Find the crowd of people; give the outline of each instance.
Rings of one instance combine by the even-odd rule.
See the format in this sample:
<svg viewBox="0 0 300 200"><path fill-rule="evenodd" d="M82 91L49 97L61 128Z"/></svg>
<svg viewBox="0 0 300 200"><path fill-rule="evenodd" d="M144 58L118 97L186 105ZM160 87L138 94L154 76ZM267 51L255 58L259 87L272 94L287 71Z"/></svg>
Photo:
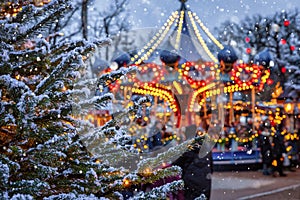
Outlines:
<svg viewBox="0 0 300 200"><path fill-rule="evenodd" d="M260 136L258 140L258 147L260 148L261 152L263 168L262 171L263 175L271 175L275 176L279 173L279 176L286 176L283 169L286 169L290 171L294 171L293 167L296 167L299 163L299 155L298 140L288 140L281 134L283 127L278 125L276 132L273 136L268 128L264 128L261 132Z"/></svg>
<svg viewBox="0 0 300 200"><path fill-rule="evenodd" d="M282 176L286 176L284 169L294 171L294 169L299 163L299 145L299 141L295 138L288 140L283 133L284 133L287 128L285 127L284 123L274 125L268 120L260 121L253 125L251 120L247 123L242 124L237 122L230 125L231 126L225 125L221 137L228 137L230 134L239 137L250 138L254 134L258 135L255 140L247 141L240 144L233 138L227 141L224 145L225 150L230 150L237 151L238 145L244 149L258 148L260 150L262 161L262 173L265 175ZM297 133L299 137L299 129Z"/></svg>

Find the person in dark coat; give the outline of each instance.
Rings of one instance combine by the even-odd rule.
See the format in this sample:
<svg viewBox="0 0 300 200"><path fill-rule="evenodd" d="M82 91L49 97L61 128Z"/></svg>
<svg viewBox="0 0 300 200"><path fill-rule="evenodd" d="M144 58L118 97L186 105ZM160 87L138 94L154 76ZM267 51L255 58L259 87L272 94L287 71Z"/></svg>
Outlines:
<svg viewBox="0 0 300 200"><path fill-rule="evenodd" d="M201 147L197 146L193 146L192 149L184 153L177 160L172 163L172 165L176 165L182 168L182 177L185 185L184 192L184 196L185 200L193 200L198 197L205 195L205 199L210 199L211 185L212 182L211 177L213 171L212 152L208 152L204 157L199 157L199 152Z"/></svg>
<svg viewBox="0 0 300 200"><path fill-rule="evenodd" d="M272 152L274 160L276 160L276 164L273 167L273 172L278 172L280 176L285 176L287 175L283 173L283 153L286 153L286 147L285 147L283 139L280 133L276 133L273 139L273 147Z"/></svg>
<svg viewBox="0 0 300 200"><path fill-rule="evenodd" d="M261 150L262 159L263 169L263 175L270 175L271 173L271 168L273 159L272 150L272 146L269 138L270 136L270 134L268 130L266 129L264 130L263 130L261 134L259 139L259 143L258 144Z"/></svg>

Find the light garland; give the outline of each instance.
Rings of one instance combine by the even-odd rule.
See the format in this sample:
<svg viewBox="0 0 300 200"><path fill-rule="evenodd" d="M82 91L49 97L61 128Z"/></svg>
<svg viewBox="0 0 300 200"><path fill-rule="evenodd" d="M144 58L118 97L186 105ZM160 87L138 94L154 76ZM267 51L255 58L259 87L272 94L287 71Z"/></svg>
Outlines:
<svg viewBox="0 0 300 200"><path fill-rule="evenodd" d="M239 91L243 91L251 89L255 87L260 91L262 90L264 85L267 81L268 80L270 75L270 71L265 69L262 73L262 66L256 65L249 65L242 63L238 64L233 66L235 67L232 69L231 76L232 74L231 80L234 81L234 84L226 83L230 85L224 86L223 91L226 95L226 93L231 93ZM206 98L220 94L220 89L213 89L209 89L205 87L202 87L197 90L193 92L189 109L191 111L193 110L193 106L199 94L205 92L205 94ZM248 79L244 81L241 77L244 72L248 75ZM256 83L258 86L254 86Z"/></svg>
<svg viewBox="0 0 300 200"><path fill-rule="evenodd" d="M207 46L205 42L198 29L193 17L192 16L191 11L189 11L188 14L191 21L192 25L193 28L197 38L203 48L208 56L212 59L213 62L218 63L218 59L213 55Z"/></svg>
<svg viewBox="0 0 300 200"><path fill-rule="evenodd" d="M157 96L163 99L169 103L170 105L170 107L173 111L175 113L179 112L179 106L177 102L173 96L171 91L165 90L167 89L154 87L151 85L145 84L139 87L140 88L135 88L135 87L131 89L133 93L144 94L142 95L149 94L147 95Z"/></svg>
<svg viewBox="0 0 300 200"><path fill-rule="evenodd" d="M181 86L178 82L174 81L173 80L173 84L175 88L178 93L178 94L182 95L183 94L183 90Z"/></svg>
<svg viewBox="0 0 300 200"><path fill-rule="evenodd" d="M185 11L181 11L179 22L177 25L178 25L177 34L176 38L175 49L177 50L179 49L179 45L181 37L181 34L183 26L184 19L185 13Z"/></svg>
<svg viewBox="0 0 300 200"><path fill-rule="evenodd" d="M271 121L275 122L274 126L272 126L270 130L270 136L275 136L277 132L277 129L274 127L277 124L281 124L283 119L287 118L286 117L286 115L282 114L284 115L280 116L280 108L275 108L275 111L262 109L256 107L255 110L256 113L264 115L269 115L269 119L271 116ZM246 143L250 141L250 142L259 137L259 134L257 133L254 134L248 137L239 137L235 134L229 134L228 137L218 138L220 139L215 139L214 142L218 143L222 143L227 142L231 139L233 139L238 142L241 143ZM298 140L300 139L298 133L297 135L297 131L292 132L288 132L285 128L284 130L280 132L280 135L284 136L286 141L293 141Z"/></svg>
<svg viewBox="0 0 300 200"><path fill-rule="evenodd" d="M194 105L197 98L199 94L200 94L213 88L216 86L216 83L211 83L203 87L199 88L193 92L191 99L190 98L189 111L192 112L193 110L193 105Z"/></svg>
<svg viewBox="0 0 300 200"><path fill-rule="evenodd" d="M263 67L258 65L252 64L254 65L249 65L244 63L240 63L233 66L233 68L231 72L231 80L238 84L240 88L241 87L250 86L255 84L260 85L264 85L266 82L266 80L269 76L269 74L267 70L266 71L266 75L262 77L263 74L262 69ZM260 89L261 89L261 87L257 87Z"/></svg>
<svg viewBox="0 0 300 200"><path fill-rule="evenodd" d="M228 137L218 138L220 139L214 139L214 142L217 143L221 144L227 142L228 142L233 139L234 140L239 143L247 143L252 141L256 139L260 136L258 133L256 133L248 137L239 137L235 134L229 134ZM290 133L285 130L280 133L280 134L284 136L286 141L291 141L298 140L300 139L297 133ZM276 131L272 131L270 135L273 136L276 134Z"/></svg>
<svg viewBox="0 0 300 200"><path fill-rule="evenodd" d="M221 49L225 48L224 47L209 31L207 27L205 27L205 26L200 19L196 14L197 13L193 13L192 16L189 17L194 17L194 18L198 24L199 24L201 28L212 41Z"/></svg>
<svg viewBox="0 0 300 200"><path fill-rule="evenodd" d="M174 11L170 17L169 17L167 21L162 27L159 31L140 51L131 58L131 60L134 64L138 65L142 63L145 59L146 61L154 51L161 43L165 38L170 29L174 22L179 16L178 15L178 11L175 12Z"/></svg>
<svg viewBox="0 0 300 200"><path fill-rule="evenodd" d="M154 84L159 82L163 79L166 72L166 70L165 68L155 64L156 63L148 63L146 64L137 66L138 71L137 73L133 75L129 75L129 82L138 83L138 84L142 84L146 83L146 80L141 76L146 75L149 77L152 79L149 81L147 81L147 83ZM150 77L150 75L152 72L152 77Z"/></svg>
<svg viewBox="0 0 300 200"><path fill-rule="evenodd" d="M214 63L210 62L207 62L200 66L192 62L187 62L182 65L182 69L179 69L178 71L181 76L185 78L192 88L197 89L197 88L205 86L207 83L217 78L215 77L214 77L212 71L209 73L212 73L208 76L202 76L202 80L198 80L189 75L189 72L191 67L195 67L195 70L199 71L201 73L205 72L207 68L210 68L214 67Z"/></svg>

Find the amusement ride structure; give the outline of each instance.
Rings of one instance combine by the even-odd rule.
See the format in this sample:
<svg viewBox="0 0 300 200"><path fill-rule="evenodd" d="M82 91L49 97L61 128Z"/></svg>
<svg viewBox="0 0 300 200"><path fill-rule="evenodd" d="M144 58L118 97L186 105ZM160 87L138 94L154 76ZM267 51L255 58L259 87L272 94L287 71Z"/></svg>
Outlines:
<svg viewBox="0 0 300 200"><path fill-rule="evenodd" d="M164 129L168 136L167 140L175 139L180 140L186 137L176 133L181 127L187 127L193 124L199 127L203 121L209 119L208 124L218 124L222 127L225 121L229 124L234 121L232 97L234 92L250 91L252 98L250 104L253 120L255 116L255 93L263 88L264 84L269 80L270 72L269 66L270 58L265 52L258 56L257 62L247 64L239 61L234 49L230 46L221 44L209 31L199 17L186 6L186 0L180 0L181 4L180 9L172 13L163 25L150 40L145 46L140 49L114 59L114 61L120 67L136 66L137 70L136 74L130 75L111 86L110 90L118 94L124 105L129 105L133 96L140 95L148 95L153 97L153 110L149 111L145 110L138 124L133 126L129 129L133 132L149 132L151 128L144 128L153 124L158 119L150 119L153 114L162 122ZM238 142L250 141L257 137L254 133L246 138L238 138L238 136L233 136L234 140ZM154 136L144 134L136 140L141 143L141 139ZM145 148L139 149L142 151L149 149L149 145L144 145ZM228 102L223 102L224 96L229 96ZM228 108L228 115L224 112L224 108ZM221 139L215 138L217 143Z"/></svg>

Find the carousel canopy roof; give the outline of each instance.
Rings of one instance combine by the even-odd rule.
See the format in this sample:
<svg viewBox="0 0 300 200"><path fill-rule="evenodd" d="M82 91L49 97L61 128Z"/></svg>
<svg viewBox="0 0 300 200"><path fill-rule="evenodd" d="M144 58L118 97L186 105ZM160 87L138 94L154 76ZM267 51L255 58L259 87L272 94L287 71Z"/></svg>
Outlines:
<svg viewBox="0 0 300 200"><path fill-rule="evenodd" d="M146 62L154 56L157 55L157 51L161 50L165 50L176 53L183 59L190 61L211 61L217 63L218 60L209 49L205 41L204 34L208 38L220 49L224 48L222 44L213 36L205 26L197 15L185 6L186 0L180 0L181 4L181 8L171 14L167 20L161 28L143 48L134 55L132 55L131 59L132 63L136 64L140 64Z"/></svg>
<svg viewBox="0 0 300 200"><path fill-rule="evenodd" d="M254 58L254 62L259 65L261 65L265 67L269 67L270 63L272 59L272 57L270 53L268 48L265 48L262 52L258 53Z"/></svg>

